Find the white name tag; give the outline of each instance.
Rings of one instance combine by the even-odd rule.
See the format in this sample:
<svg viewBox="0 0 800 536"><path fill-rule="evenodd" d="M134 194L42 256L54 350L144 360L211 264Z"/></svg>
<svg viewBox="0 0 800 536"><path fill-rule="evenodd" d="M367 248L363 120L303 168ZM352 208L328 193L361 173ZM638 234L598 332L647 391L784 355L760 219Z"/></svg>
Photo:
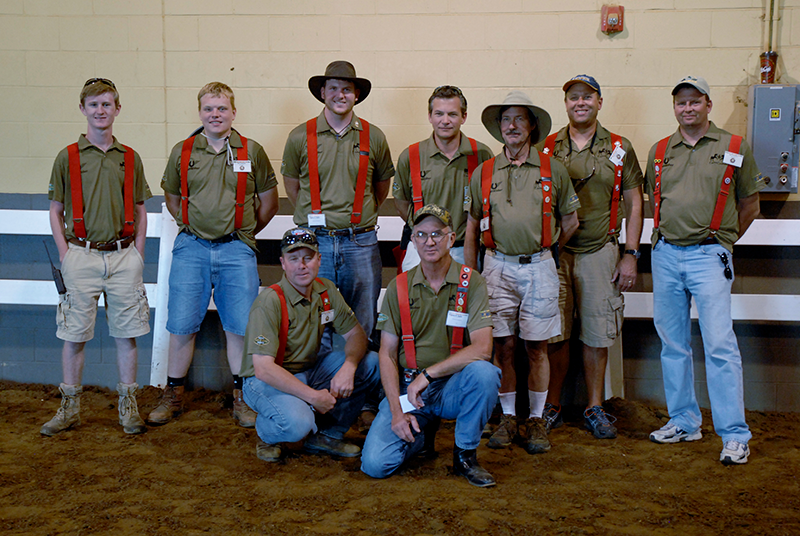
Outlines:
<svg viewBox="0 0 800 536"><path fill-rule="evenodd" d="M331 310L321 312L321 322L323 325L332 322L334 318L335 314L335 310L331 308Z"/></svg>
<svg viewBox="0 0 800 536"><path fill-rule="evenodd" d="M611 162L617 165L623 165L623 159L626 153L621 146L617 146L612 153L609 158Z"/></svg>
<svg viewBox="0 0 800 536"><path fill-rule="evenodd" d="M467 313L452 311L448 311L446 323L447 326L458 327L465 328L467 325L469 314Z"/></svg>
<svg viewBox="0 0 800 536"><path fill-rule="evenodd" d="M312 226L317 226L326 227L326 219L325 214L308 214L308 225L314 227Z"/></svg>
<svg viewBox="0 0 800 536"><path fill-rule="evenodd" d="M247 172L247 173L251 172L251 160L233 160L233 168L235 172Z"/></svg>
<svg viewBox="0 0 800 536"><path fill-rule="evenodd" d="M485 217L480 220L480 231L483 232L489 230L490 226L490 224L489 217Z"/></svg>
<svg viewBox="0 0 800 536"><path fill-rule="evenodd" d="M743 155L726 151L724 157L724 163L729 165L733 165L734 167L741 168L743 161Z"/></svg>
<svg viewBox="0 0 800 536"><path fill-rule="evenodd" d="M416 409L413 405L408 399L408 394L404 395L401 395L399 398L401 404L401 408L404 414L412 411Z"/></svg>

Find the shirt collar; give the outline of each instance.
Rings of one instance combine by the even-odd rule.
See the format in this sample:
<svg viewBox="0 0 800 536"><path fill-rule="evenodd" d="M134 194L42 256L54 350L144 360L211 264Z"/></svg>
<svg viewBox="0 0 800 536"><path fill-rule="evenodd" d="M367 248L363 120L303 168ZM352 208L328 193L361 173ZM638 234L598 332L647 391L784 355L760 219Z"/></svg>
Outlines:
<svg viewBox="0 0 800 536"><path fill-rule="evenodd" d="M283 290L288 303L289 301L294 307L304 300L308 301L305 297L296 290L288 280L285 273L279 283ZM327 288L326 286L315 279L312 283L312 299L315 294L322 294Z"/></svg>
<svg viewBox="0 0 800 536"><path fill-rule="evenodd" d="M89 141L85 134L81 134L78 141L78 147L80 151L82 151L90 147L97 147ZM112 144L109 150L114 149L121 152L125 153L126 149L124 147L116 138L112 136Z"/></svg>
<svg viewBox="0 0 800 536"><path fill-rule="evenodd" d="M523 166L528 165L532 165L540 168L541 163L539 153L532 144L527 159L523 164ZM508 159L505 152L505 144L496 159L497 165L497 169L501 169L512 166L511 162Z"/></svg>
<svg viewBox="0 0 800 536"><path fill-rule="evenodd" d="M719 141L721 136L721 131L711 120L709 123L709 128L705 134L697 141L698 145L705 137L715 141ZM685 142L679 127L671 137L668 145L673 148Z"/></svg>
<svg viewBox="0 0 800 536"><path fill-rule="evenodd" d="M323 109L317 119L317 133L325 132L329 130L335 134L336 134L332 127L328 123ZM362 130L362 121L353 112L349 128L359 131Z"/></svg>
<svg viewBox="0 0 800 536"><path fill-rule="evenodd" d="M454 260L452 260L445 277L445 283L459 285L460 277L461 265ZM410 282L412 287L421 284L430 287L423 273L420 265L418 265L409 271L410 277Z"/></svg>

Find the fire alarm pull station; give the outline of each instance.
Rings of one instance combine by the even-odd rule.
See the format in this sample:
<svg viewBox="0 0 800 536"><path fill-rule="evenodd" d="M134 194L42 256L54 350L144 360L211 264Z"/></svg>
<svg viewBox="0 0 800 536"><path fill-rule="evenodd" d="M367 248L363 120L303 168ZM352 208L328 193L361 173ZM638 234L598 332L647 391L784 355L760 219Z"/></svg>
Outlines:
<svg viewBox="0 0 800 536"><path fill-rule="evenodd" d="M785 193L798 193L798 161L800 157L800 86L790 85L761 84L749 87L748 101L747 139L752 148L753 153L760 171L764 177L766 186L763 192Z"/></svg>
<svg viewBox="0 0 800 536"><path fill-rule="evenodd" d="M624 7L619 5L603 5L601 11L601 31L609 35L622 32L624 28L623 22L624 14Z"/></svg>

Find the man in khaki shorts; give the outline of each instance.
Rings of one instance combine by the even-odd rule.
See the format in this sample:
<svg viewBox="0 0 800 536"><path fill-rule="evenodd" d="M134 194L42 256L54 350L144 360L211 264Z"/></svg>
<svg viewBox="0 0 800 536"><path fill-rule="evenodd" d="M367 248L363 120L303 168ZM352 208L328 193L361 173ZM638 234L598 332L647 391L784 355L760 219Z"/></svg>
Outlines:
<svg viewBox="0 0 800 536"><path fill-rule="evenodd" d="M503 374L500 390L500 399L503 413L500 424L488 442L490 448L508 447L517 435L515 350L518 327L531 366L528 381L530 411L526 418L524 448L531 454L549 451L550 446L542 416L549 379L549 363L547 357L547 340L561 333L561 323L558 308L558 275L550 247L566 243L578 226L576 210L580 205L566 170L561 163L536 151L533 144L543 141L550 130L551 120L547 112L533 104L530 98L520 91L511 91L502 104L489 105L482 113L482 122L495 139L504 143L502 152L476 169L470 184L471 205L465 241L465 259L468 266L477 267L479 234L487 250L483 272L488 287L494 330L495 355Z"/></svg>
<svg viewBox="0 0 800 536"><path fill-rule="evenodd" d="M54 417L41 428L41 434L52 436L80 423L81 382L85 358L84 346L93 337L99 295L104 294L110 336L115 340L120 378L117 388L119 395L119 422L127 434L141 434L147 430L139 414L136 399L137 348L135 338L149 333L149 309L142 277L147 218L144 201L152 196L145 179L141 158L132 148L120 144L113 135L113 123L121 109L118 91L110 79L92 78L86 82L80 96L80 110L87 119L87 133L57 155L53 168L49 189L51 227L60 258L66 293L60 295L57 316L57 337L65 341L62 353L63 381L59 388L62 395L61 406Z"/></svg>
<svg viewBox="0 0 800 536"><path fill-rule="evenodd" d="M544 415L548 431L563 424L560 402L562 385L568 369L570 356L569 345L574 313L579 317L585 379L588 393L588 405L584 412L585 426L598 439L616 438L616 429L602 408L605 371L609 349L620 332L623 316L623 292L632 288L637 276L637 263L643 220L642 172L631 143L625 138L609 132L596 120L603 103L600 86L592 76L579 75L564 83L566 110L570 124L547 138L538 148L565 164L581 204L578 214L580 227L566 244L560 258L560 308L562 316L562 334L550 340L549 354L551 373ZM620 259L618 243L622 218L626 216L626 241L624 253Z"/></svg>
<svg viewBox="0 0 800 536"><path fill-rule="evenodd" d="M394 204L397 212L407 223L404 229L404 240L409 240L401 268L406 271L420 263L415 241L408 239L414 214L426 204L435 204L447 209L452 217L455 242L449 252L455 261L464 263L463 250L468 208L468 188L471 172L481 163L492 157L491 150L485 145L462 134L461 129L467 118L467 101L459 88L445 85L435 89L428 100L428 118L433 128L431 137L412 145L401 153L397 163L397 173L393 185Z"/></svg>

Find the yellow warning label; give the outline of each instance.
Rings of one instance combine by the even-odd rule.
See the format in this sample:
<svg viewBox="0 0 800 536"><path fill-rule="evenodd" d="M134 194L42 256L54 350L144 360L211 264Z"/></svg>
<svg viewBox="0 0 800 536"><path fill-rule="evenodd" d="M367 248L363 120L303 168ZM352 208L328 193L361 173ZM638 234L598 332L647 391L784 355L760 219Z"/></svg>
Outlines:
<svg viewBox="0 0 800 536"><path fill-rule="evenodd" d="M781 109L770 109L770 119L773 120L779 120L781 116Z"/></svg>

